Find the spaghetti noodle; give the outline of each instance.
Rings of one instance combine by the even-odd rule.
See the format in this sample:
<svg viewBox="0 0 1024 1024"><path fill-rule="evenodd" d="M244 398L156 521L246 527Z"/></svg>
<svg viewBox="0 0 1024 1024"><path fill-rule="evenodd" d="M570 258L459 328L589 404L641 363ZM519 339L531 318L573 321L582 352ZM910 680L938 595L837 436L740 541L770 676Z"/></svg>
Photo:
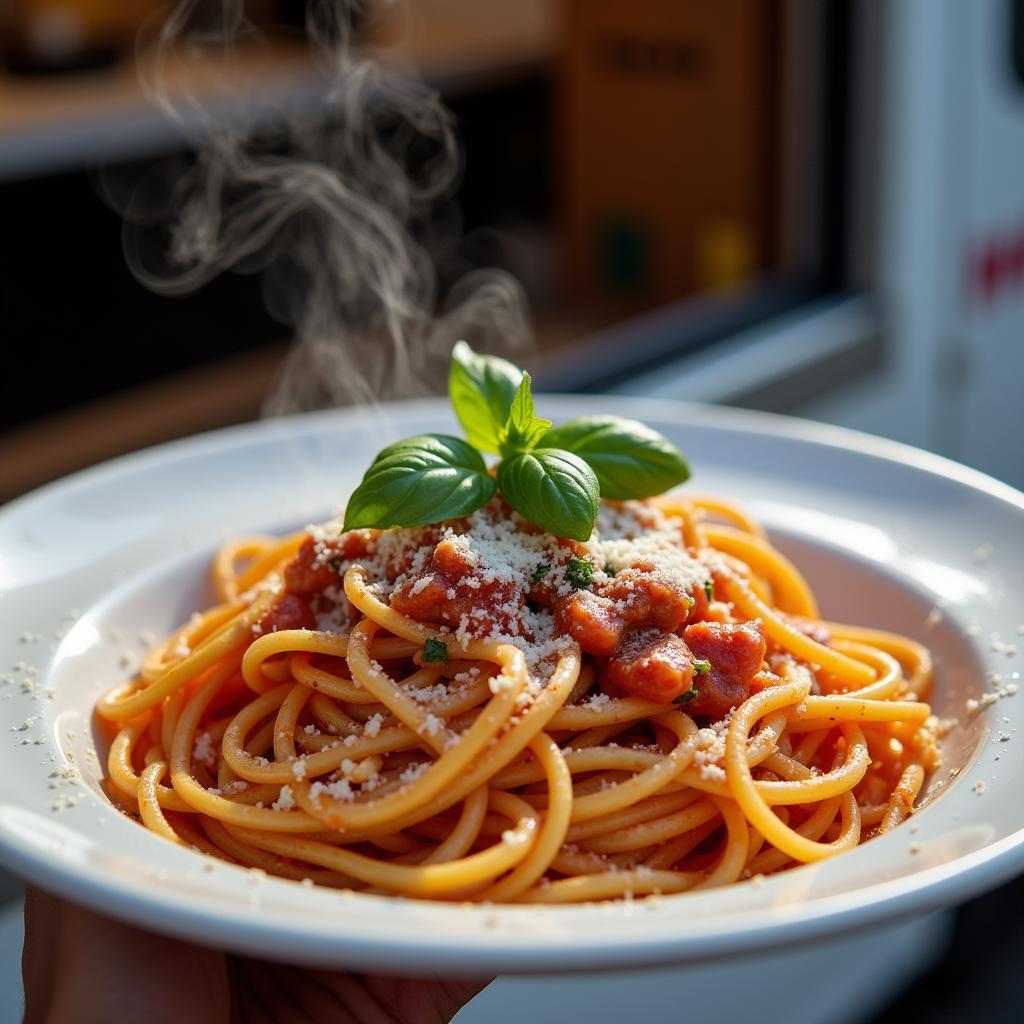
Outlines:
<svg viewBox="0 0 1024 1024"><path fill-rule="evenodd" d="M936 728L926 698L933 670L928 650L904 636L821 621L813 594L797 570L743 512L720 500L668 498L603 504L592 540L582 544L544 534L496 498L469 517L423 528L344 532L336 521L288 538L250 537L227 544L213 559L213 580L220 601L148 653L138 677L102 697L95 710L111 732L106 785L113 800L164 839L283 877L377 893L452 900L561 903L710 888L835 855L903 822L937 762Z"/></svg>

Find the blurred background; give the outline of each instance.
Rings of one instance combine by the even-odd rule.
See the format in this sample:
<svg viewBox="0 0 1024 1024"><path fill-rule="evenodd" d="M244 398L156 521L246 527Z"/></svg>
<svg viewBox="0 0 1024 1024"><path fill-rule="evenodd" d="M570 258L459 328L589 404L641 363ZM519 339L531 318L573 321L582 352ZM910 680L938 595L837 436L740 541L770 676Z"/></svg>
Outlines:
<svg viewBox="0 0 1024 1024"><path fill-rule="evenodd" d="M503 301L531 309L532 347L508 344L545 390L623 393L714 402L795 414L908 441L1024 486L1024 400L1024 1L980 0L409 0L403 5L359 3L328 34L373 57L383 76L413 76L448 108L462 149L444 186L408 212L409 230L434 286L418 297L427 308L474 267L498 267L520 282ZM338 129L339 75L351 72L310 41L304 0L253 0L243 6L247 21L222 47L228 2L199 0L159 48L171 6L155 0L0 0L0 330L10 369L0 377L0 501L105 458L186 434L256 418L267 409L301 409L339 398L306 387L280 401L293 338L309 328L268 291L265 260L214 255L195 287L167 287L168 273L142 284L152 247L173 247L174 185L210 167L209 146L242 137L268 160L288 157L294 124L329 140ZM713 970L729 989L764 990L767 977L800 979L808 997L797 1021L1013 1020L1014 966L1024 950L1022 888L1016 884L948 916L843 941L849 982L840 984L806 951ZM660 1017L704 987L690 969L614 981L509 982L504 996L516 1013L543 1005L614 1015L616 994ZM3 919L4 1008L17 1006L18 885L10 879ZM421 181L436 154L402 149L410 181ZM741 1007L703 1004L718 1019L745 1019ZM469 341L494 350L493 339L469 318ZM501 1020L497 1002L464 1019ZM431 370L416 391L434 389L439 376Z"/></svg>

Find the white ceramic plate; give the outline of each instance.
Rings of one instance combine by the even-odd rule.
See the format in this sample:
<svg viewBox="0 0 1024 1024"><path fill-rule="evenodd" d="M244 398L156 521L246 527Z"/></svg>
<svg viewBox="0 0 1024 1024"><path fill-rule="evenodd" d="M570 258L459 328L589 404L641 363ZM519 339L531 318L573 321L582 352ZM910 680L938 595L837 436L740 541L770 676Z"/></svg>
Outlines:
<svg viewBox="0 0 1024 1024"><path fill-rule="evenodd" d="M693 490L720 493L748 505L805 571L830 617L904 631L930 644L939 662L933 702L939 714L958 720L944 745L945 762L913 822L844 856L752 883L692 895L587 907L465 907L310 889L223 864L166 842L117 812L101 793L91 712L95 698L125 673L118 660L141 655L148 634L162 635L212 598L207 592L207 559L225 537L251 531L282 530L326 517L351 491L375 451L398 436L456 428L442 402L404 404L376 413L345 411L257 424L190 439L117 460L42 489L0 510L0 852L3 862L37 884L122 919L197 941L284 960L409 974L587 970L719 957L809 939L955 903L1024 870L1024 695L1014 696L1023 662L1011 645L1024 642L1024 495L983 476L913 449L799 421L727 410L621 399L547 398L540 408L556 420L600 409L641 417L676 441L693 462ZM70 758L82 770L81 782L59 777ZM1002 695L971 714L966 703L987 693Z"/></svg>

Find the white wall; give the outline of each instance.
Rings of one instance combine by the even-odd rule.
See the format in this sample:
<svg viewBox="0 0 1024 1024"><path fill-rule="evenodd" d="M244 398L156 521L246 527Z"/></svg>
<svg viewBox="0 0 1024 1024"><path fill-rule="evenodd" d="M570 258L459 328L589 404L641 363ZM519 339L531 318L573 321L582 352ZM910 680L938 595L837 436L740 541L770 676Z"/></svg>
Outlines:
<svg viewBox="0 0 1024 1024"><path fill-rule="evenodd" d="M1002 0L901 0L883 5L884 40L877 73L882 76L879 199L875 279L890 362L879 379L855 384L801 406L796 413L886 435L937 451L1024 487L1024 458L1019 447L1024 428L1024 247L1020 272L989 298L979 297L970 280L978 251L999 242L1024 245L1024 85L1013 80L1010 68L1010 4Z"/></svg>

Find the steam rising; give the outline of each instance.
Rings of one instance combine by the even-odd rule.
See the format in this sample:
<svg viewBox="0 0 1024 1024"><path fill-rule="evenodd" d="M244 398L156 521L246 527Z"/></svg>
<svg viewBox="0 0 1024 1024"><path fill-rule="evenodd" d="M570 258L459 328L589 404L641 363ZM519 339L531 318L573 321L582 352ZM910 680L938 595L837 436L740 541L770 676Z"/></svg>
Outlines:
<svg viewBox="0 0 1024 1024"><path fill-rule="evenodd" d="M430 393L442 382L452 344L461 336L487 351L513 351L527 345L529 332L525 300L516 280L499 270L465 272L441 301L432 253L440 249L437 224L461 172L461 154L451 117L436 92L414 77L385 66L356 45L351 26L371 16L368 0L318 0L307 7L307 27L324 84L315 109L281 110L258 126L253 109L232 112L230 119L181 87L191 81L188 68L213 53L230 62L240 45L259 41L240 0L224 0L218 24L196 27L197 0L183 0L163 25L145 57L146 85L153 100L180 126L198 154L168 181L166 175L115 201L125 216L125 253L134 275L149 288L169 295L192 291L227 270L262 273L265 302L273 316L293 328L295 341L265 409L272 414Z"/></svg>

